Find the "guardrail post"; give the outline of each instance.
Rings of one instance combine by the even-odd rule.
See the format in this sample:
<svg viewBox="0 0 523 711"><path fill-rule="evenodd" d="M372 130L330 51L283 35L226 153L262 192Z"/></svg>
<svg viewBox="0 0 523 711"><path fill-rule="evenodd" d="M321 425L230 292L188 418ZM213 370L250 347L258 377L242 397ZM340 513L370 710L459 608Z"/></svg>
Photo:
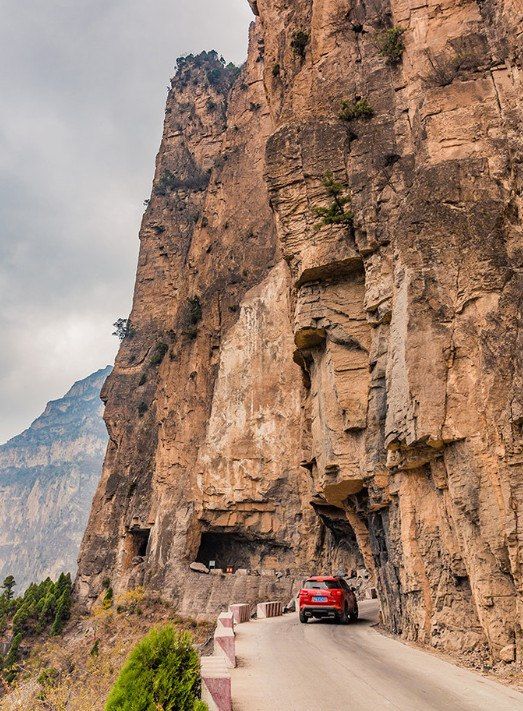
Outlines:
<svg viewBox="0 0 523 711"><path fill-rule="evenodd" d="M225 660L227 666L232 668L236 666L235 643L235 637L233 629L219 626L215 631L214 636L214 654L218 656L222 656Z"/></svg>
<svg viewBox="0 0 523 711"><path fill-rule="evenodd" d="M238 624L250 621L250 605L246 604L233 604L229 606L229 611L233 613L234 621L235 624Z"/></svg>
<svg viewBox="0 0 523 711"><path fill-rule="evenodd" d="M217 623L217 627L222 627L234 629L234 617L233 612L229 611L227 612L223 612L218 616Z"/></svg>
<svg viewBox="0 0 523 711"><path fill-rule="evenodd" d="M206 703L209 711L232 711L232 702L231 677L223 658L218 657L201 657L202 700Z"/></svg>
<svg viewBox="0 0 523 711"><path fill-rule="evenodd" d="M279 616L282 615L282 610L283 606L281 602L273 601L269 602L265 602L257 604L257 618L261 619Z"/></svg>

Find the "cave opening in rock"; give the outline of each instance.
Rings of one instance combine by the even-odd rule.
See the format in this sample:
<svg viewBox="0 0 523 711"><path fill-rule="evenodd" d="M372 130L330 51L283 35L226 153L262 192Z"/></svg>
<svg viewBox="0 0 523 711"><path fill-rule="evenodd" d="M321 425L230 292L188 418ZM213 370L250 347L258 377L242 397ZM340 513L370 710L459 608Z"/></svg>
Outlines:
<svg viewBox="0 0 523 711"><path fill-rule="evenodd" d="M216 531L203 532L196 561L208 566L214 561L214 567L224 569L230 568L236 569L256 569L266 567L279 567L288 551L286 547L271 540L249 539L238 533Z"/></svg>
<svg viewBox="0 0 523 711"><path fill-rule="evenodd" d="M133 528L128 531L125 544L125 563L126 567L130 566L135 558L144 558L147 554L151 528Z"/></svg>

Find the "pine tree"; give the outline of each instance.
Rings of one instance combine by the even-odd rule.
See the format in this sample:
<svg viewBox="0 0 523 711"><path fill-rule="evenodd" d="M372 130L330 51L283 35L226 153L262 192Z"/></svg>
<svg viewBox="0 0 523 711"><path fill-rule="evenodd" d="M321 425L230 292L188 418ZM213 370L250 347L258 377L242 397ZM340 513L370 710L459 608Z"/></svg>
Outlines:
<svg viewBox="0 0 523 711"><path fill-rule="evenodd" d="M12 639L8 654L5 658L4 664L4 668L10 668L18 661L19 657L19 651L21 642L23 637L22 633L18 633Z"/></svg>
<svg viewBox="0 0 523 711"><path fill-rule="evenodd" d="M42 628L46 627L52 620L54 618L56 602L53 590L49 590L43 600L43 604L39 616L39 622Z"/></svg>
<svg viewBox="0 0 523 711"><path fill-rule="evenodd" d="M71 581L71 577L69 573L67 574L61 573L55 586L56 594L58 600L61 597L65 589L69 589L70 590L72 586Z"/></svg>
<svg viewBox="0 0 523 711"><path fill-rule="evenodd" d="M5 578L2 585L3 591L3 595L8 602L13 598L13 589L16 584L14 576L10 575Z"/></svg>
<svg viewBox="0 0 523 711"><path fill-rule="evenodd" d="M71 598L71 590L70 585L65 587L57 603L55 617L51 629L50 634L54 636L59 635L68 619L69 619L72 599Z"/></svg>
<svg viewBox="0 0 523 711"><path fill-rule="evenodd" d="M22 602L22 603L15 614L13 618L13 630L15 634L16 634L25 630L28 621L31 615L31 611L29 603Z"/></svg>

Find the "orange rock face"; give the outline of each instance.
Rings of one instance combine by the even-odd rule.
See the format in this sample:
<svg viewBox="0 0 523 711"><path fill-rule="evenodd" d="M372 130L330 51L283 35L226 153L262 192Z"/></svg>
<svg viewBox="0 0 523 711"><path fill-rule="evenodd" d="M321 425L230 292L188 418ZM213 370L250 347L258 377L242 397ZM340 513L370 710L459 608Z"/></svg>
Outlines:
<svg viewBox="0 0 523 711"><path fill-rule="evenodd" d="M210 53L182 61L170 94L151 201L144 216L131 333L125 340L104 391L110 446L81 552L77 591L84 601L97 594L108 576L116 590L141 583L179 600L181 609L209 613L229 601L288 594L302 575L366 566L379 591L385 623L396 633L451 651L478 651L507 662L523 654L521 631L523 470L522 330L521 7L494 1L411 5L401 2L347 5L337 0L256 0L248 63L238 76ZM188 570L193 560L242 570L232 575L203 574Z"/></svg>

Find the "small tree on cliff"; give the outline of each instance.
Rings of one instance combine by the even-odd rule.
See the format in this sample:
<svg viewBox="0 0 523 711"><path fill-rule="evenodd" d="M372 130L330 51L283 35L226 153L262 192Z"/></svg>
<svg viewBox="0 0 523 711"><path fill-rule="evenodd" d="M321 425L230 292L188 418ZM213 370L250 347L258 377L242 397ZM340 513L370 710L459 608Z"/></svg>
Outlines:
<svg viewBox="0 0 523 711"><path fill-rule="evenodd" d="M13 589L16 584L14 576L10 575L5 578L2 585L2 594L7 601L10 601L13 597Z"/></svg>
<svg viewBox="0 0 523 711"><path fill-rule="evenodd" d="M111 691L106 704L105 711L147 711L151 709L166 711L203 711L208 707L199 699L200 691L199 655L193 647L191 635L186 632L179 632L170 625L152 630L132 651Z"/></svg>
<svg viewBox="0 0 523 711"><path fill-rule="evenodd" d="M113 325L114 329L115 329L112 335L117 336L122 342L126 337L131 337L135 334L135 330L132 325L130 319L118 318L116 322Z"/></svg>

